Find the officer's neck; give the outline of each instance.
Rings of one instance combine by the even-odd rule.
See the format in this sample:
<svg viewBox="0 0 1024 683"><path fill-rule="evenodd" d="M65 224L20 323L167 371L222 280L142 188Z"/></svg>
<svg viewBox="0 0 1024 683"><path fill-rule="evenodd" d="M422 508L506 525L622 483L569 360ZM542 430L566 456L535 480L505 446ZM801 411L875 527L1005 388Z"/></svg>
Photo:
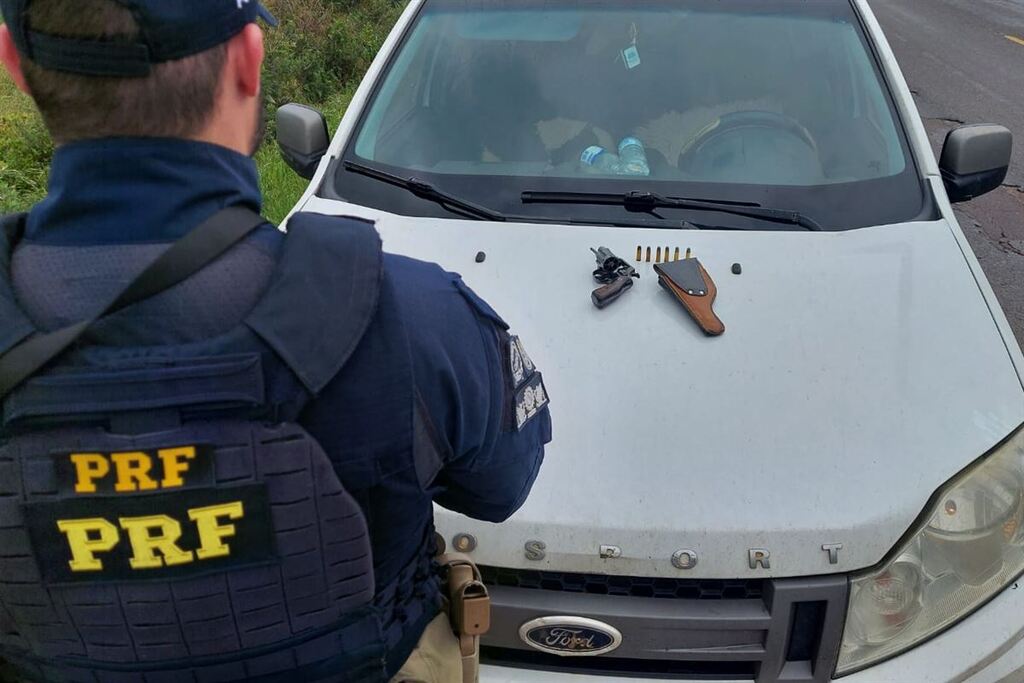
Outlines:
<svg viewBox="0 0 1024 683"><path fill-rule="evenodd" d="M237 100L221 95L216 103L214 112L206 126L198 133L189 138L195 141L217 145L251 157L261 144L264 128L264 106L261 98L250 98L246 100Z"/></svg>

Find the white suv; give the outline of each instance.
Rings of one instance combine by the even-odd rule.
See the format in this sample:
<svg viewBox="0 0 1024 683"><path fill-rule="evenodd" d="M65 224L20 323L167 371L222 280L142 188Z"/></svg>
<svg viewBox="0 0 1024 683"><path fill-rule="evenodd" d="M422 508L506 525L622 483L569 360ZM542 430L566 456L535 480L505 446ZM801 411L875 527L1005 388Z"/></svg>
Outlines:
<svg viewBox="0 0 1024 683"><path fill-rule="evenodd" d="M912 98L877 21L864 0L413 0L366 77L332 142L318 113L292 104L279 112L279 137L287 160L313 182L295 210L364 216L376 221L387 250L441 263L464 276L525 338L552 394L555 438L530 501L509 523L493 526L438 509L437 528L457 549L472 552L492 589L495 624L483 643L483 681L606 681L611 679L893 683L1024 680L1024 591L1015 583L1024 570L1024 358L950 206L996 188L1006 174L1012 138L999 126L969 126L953 131L937 164ZM611 304L596 308L593 247L613 251ZM661 288L655 266L683 281Z"/></svg>

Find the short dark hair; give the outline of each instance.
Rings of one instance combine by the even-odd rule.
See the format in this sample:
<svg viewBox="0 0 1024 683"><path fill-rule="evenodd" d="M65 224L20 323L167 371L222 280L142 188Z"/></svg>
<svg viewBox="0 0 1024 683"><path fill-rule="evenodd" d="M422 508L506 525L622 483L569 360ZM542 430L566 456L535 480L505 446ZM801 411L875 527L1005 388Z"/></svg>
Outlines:
<svg viewBox="0 0 1024 683"><path fill-rule="evenodd" d="M200 132L212 115L226 57L226 45L181 59L154 65L148 77L122 78L87 76L48 70L23 57L22 68L31 93L55 142L62 143L91 138L132 136L151 137L190 137ZM131 11L114 0L35 0L29 4L27 19L32 30L56 36L132 42L138 37L139 27Z"/></svg>

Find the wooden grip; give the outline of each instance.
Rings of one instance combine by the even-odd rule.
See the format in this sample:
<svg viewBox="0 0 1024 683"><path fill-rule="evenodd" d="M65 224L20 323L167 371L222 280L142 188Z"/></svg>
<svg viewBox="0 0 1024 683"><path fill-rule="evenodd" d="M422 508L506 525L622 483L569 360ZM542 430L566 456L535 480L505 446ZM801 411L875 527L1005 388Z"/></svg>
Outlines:
<svg viewBox="0 0 1024 683"><path fill-rule="evenodd" d="M702 265L698 264L701 275L707 287L707 293L704 297L691 295L677 286L670 278L662 277L662 283L683 305L697 323L704 333L710 336L719 336L725 333L725 325L714 312L713 307L717 294L717 288L714 282Z"/></svg>
<svg viewBox="0 0 1024 683"><path fill-rule="evenodd" d="M592 301L597 308L602 309L614 302L616 300L633 286L633 278L626 276L621 276L614 281L597 289L592 292Z"/></svg>

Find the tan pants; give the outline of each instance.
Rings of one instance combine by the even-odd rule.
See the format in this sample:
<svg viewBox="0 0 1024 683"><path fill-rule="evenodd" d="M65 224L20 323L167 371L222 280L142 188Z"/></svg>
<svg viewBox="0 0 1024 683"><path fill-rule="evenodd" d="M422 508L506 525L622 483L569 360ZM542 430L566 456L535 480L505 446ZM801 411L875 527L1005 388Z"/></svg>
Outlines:
<svg viewBox="0 0 1024 683"><path fill-rule="evenodd" d="M392 683L462 683L462 666L459 642L453 632L447 615L442 613L429 624L414 651L396 676L392 679Z"/></svg>

